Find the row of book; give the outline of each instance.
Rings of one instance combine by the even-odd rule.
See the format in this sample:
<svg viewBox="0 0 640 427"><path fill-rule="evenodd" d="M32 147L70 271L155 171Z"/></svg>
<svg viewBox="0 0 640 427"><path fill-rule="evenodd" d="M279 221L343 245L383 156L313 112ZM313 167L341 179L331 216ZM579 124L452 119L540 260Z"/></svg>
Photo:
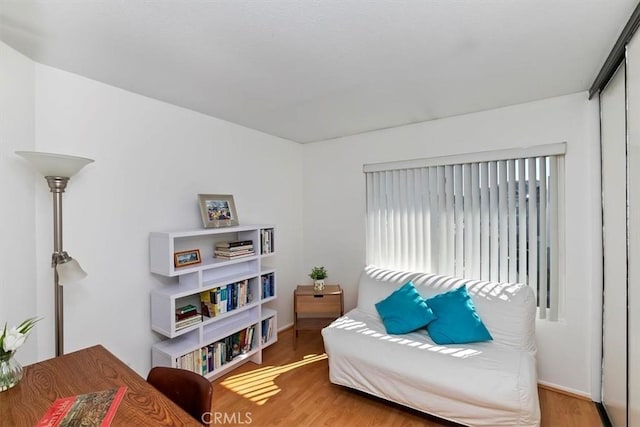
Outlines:
<svg viewBox="0 0 640 427"><path fill-rule="evenodd" d="M273 273L269 273L261 276L262 284L262 298L265 299L270 297L275 296L275 282Z"/></svg>
<svg viewBox="0 0 640 427"><path fill-rule="evenodd" d="M255 252L252 240L240 240L236 241L229 241L219 242L215 244L214 257L225 259L236 259L255 255Z"/></svg>
<svg viewBox="0 0 640 427"><path fill-rule="evenodd" d="M275 319L274 317L271 317L262 321L262 328L261 339L262 345L272 340L274 335Z"/></svg>
<svg viewBox="0 0 640 427"><path fill-rule="evenodd" d="M191 304L190 304L176 308L175 313L175 320L176 324L175 327L176 331L183 329L198 323L202 322L202 314L197 311L197 307Z"/></svg>
<svg viewBox="0 0 640 427"><path fill-rule="evenodd" d="M201 375L205 375L216 370L236 357L247 352L251 351L252 347L254 333L256 325L253 325L247 328L227 337L220 341L208 345L181 356L176 359L176 367L189 370Z"/></svg>
<svg viewBox="0 0 640 427"><path fill-rule="evenodd" d="M262 254L269 254L274 252L273 239L273 229L262 229L261 232L261 244Z"/></svg>
<svg viewBox="0 0 640 427"><path fill-rule="evenodd" d="M252 301L253 297L247 279L224 286L201 292L200 295L202 314L208 317L214 317L220 314L228 312L244 306Z"/></svg>

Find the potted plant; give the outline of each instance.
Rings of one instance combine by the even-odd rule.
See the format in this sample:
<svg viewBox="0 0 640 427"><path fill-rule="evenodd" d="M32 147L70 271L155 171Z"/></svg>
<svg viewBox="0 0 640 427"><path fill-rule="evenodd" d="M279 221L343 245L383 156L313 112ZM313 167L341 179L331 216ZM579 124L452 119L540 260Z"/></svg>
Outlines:
<svg viewBox="0 0 640 427"><path fill-rule="evenodd" d="M309 275L314 281L314 291L322 291L325 286L324 280L327 276L327 272L324 266L316 267L314 266L311 271Z"/></svg>

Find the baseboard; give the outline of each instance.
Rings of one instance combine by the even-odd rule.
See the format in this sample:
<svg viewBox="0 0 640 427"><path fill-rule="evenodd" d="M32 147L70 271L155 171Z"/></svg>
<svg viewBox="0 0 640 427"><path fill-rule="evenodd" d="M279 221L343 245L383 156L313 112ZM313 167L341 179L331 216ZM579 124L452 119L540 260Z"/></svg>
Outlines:
<svg viewBox="0 0 640 427"><path fill-rule="evenodd" d="M280 333L292 328L293 328L294 324L293 323L289 323L291 324L284 325L279 328L278 329L278 333Z"/></svg>
<svg viewBox="0 0 640 427"><path fill-rule="evenodd" d="M568 388L544 382L539 381L538 386L545 389L564 394L571 397L577 398L582 400L593 401L593 400L589 394Z"/></svg>

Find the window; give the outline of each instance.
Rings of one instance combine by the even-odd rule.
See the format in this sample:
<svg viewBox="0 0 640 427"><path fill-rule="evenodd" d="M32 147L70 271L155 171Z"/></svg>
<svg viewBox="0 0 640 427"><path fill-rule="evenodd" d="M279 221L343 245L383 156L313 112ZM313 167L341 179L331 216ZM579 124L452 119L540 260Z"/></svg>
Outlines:
<svg viewBox="0 0 640 427"><path fill-rule="evenodd" d="M521 282L532 286L537 296L540 317L556 320L558 316L558 302L560 246L559 201L562 186L558 178L563 175L565 147L563 143L518 150L508 150L365 166L367 198L367 263L383 267L426 272L502 282Z"/></svg>

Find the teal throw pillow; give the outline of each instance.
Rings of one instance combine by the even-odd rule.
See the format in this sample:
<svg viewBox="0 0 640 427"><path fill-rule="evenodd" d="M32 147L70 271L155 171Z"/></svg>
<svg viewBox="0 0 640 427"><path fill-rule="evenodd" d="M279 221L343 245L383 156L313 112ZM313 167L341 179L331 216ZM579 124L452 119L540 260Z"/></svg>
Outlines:
<svg viewBox="0 0 640 427"><path fill-rule="evenodd" d="M427 329L431 338L435 343L440 345L447 344L458 344L492 340L492 337L477 313L472 300L468 293L465 285L464 285L455 290L440 294L426 300L426 302L436 316L437 319L427 325Z"/></svg>
<svg viewBox="0 0 640 427"><path fill-rule="evenodd" d="M383 321L387 334L402 334L410 332L425 326L436 318L422 297L415 288L412 282L408 282L395 291L389 296L375 305L376 308Z"/></svg>

